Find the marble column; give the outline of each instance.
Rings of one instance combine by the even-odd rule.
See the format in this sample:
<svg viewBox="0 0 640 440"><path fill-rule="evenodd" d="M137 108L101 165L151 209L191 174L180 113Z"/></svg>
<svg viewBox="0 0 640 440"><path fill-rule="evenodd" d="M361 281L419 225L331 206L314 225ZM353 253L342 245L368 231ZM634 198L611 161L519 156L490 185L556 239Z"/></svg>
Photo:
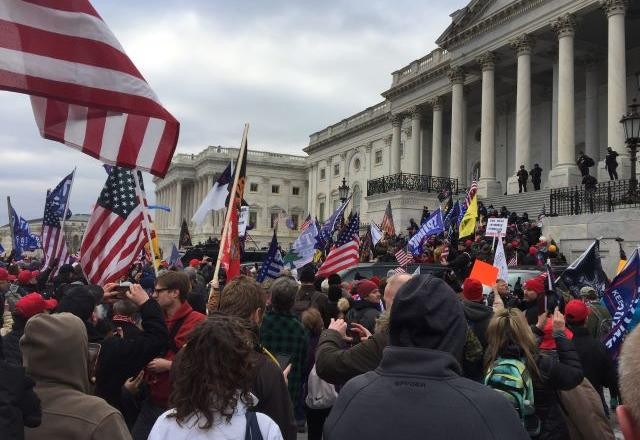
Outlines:
<svg viewBox="0 0 640 440"><path fill-rule="evenodd" d="M176 213L175 204L175 182L171 182L167 187L168 205L172 211L168 214L167 223L168 228L175 228L175 211Z"/></svg>
<svg viewBox="0 0 640 440"><path fill-rule="evenodd" d="M483 197L501 194L501 186L496 180L495 133L495 86L494 81L496 56L491 52L486 52L478 58L477 62L481 65L482 71L481 119L480 162L480 178L478 184L478 195Z"/></svg>
<svg viewBox="0 0 640 440"><path fill-rule="evenodd" d="M407 172L414 174L420 174L420 164L421 130L422 110L416 106L410 109L411 121L411 141L410 148L405 148L405 162L407 165ZM407 155L407 150L410 153Z"/></svg>
<svg viewBox="0 0 640 440"><path fill-rule="evenodd" d="M627 93L626 86L626 59L625 24L626 0L604 0L602 4L607 16L608 28L608 58L607 65L608 69L607 88L607 146L615 150L621 155L627 155L624 132L620 119L628 111L626 100Z"/></svg>
<svg viewBox="0 0 640 440"><path fill-rule="evenodd" d="M156 210L157 220L157 225L158 229L163 228L164 212L163 210ZM163 205L165 204L163 198L163 191L162 189L158 189L156 190L157 196L157 204L159 205Z"/></svg>
<svg viewBox="0 0 640 440"><path fill-rule="evenodd" d="M565 14L552 23L552 27L557 33L559 42L558 51L559 56L558 83L558 163L550 173L549 178L549 185L554 188L573 186L581 183L581 176L575 164L576 157L575 146L575 117L574 74L574 48L575 20L572 14Z"/></svg>
<svg viewBox="0 0 640 440"><path fill-rule="evenodd" d="M391 116L392 132L392 138L390 156L390 174L392 175L397 174L401 172L401 137L402 115L398 114L394 114Z"/></svg>
<svg viewBox="0 0 640 440"><path fill-rule="evenodd" d="M463 152L463 106L464 100L463 93L465 74L461 67L454 67L449 72L449 78L452 85L452 105L451 128L451 145L450 168L450 177L458 179L461 183L463 170L462 162Z"/></svg>
<svg viewBox="0 0 640 440"><path fill-rule="evenodd" d="M513 174L508 177L508 194L517 193L519 190L518 181L516 175L522 164L528 170L534 166L531 162L531 54L534 43L532 37L526 33L514 39L511 43L511 47L515 49L517 58L517 94L516 94L515 157Z"/></svg>
<svg viewBox="0 0 640 440"><path fill-rule="evenodd" d="M551 110L552 114L551 129L551 169L556 167L558 160L558 105L558 74L559 70L558 65L558 56L557 51L553 51L552 54L554 60L552 66L552 106Z"/></svg>
<svg viewBox="0 0 640 440"><path fill-rule="evenodd" d="M442 112L443 110L441 98L437 97L430 102L433 110L432 144L432 160L431 175L435 177L444 177L442 166L442 154L443 146L442 144L443 136L442 132L443 128L443 116Z"/></svg>
<svg viewBox="0 0 640 440"><path fill-rule="evenodd" d="M598 99L598 67L597 60L590 56L585 62L585 153L597 163L600 158L599 136Z"/></svg>
<svg viewBox="0 0 640 440"><path fill-rule="evenodd" d="M213 232L213 212L211 211L210 210L206 218L206 230L209 235ZM212 174L208 174L206 177L205 198L208 193L212 187L213 185L214 178ZM248 191L248 188L246 188L245 191Z"/></svg>
<svg viewBox="0 0 640 440"><path fill-rule="evenodd" d="M175 205L176 209L176 223L177 227L181 227L182 223L182 180L178 179L176 186L176 201Z"/></svg>

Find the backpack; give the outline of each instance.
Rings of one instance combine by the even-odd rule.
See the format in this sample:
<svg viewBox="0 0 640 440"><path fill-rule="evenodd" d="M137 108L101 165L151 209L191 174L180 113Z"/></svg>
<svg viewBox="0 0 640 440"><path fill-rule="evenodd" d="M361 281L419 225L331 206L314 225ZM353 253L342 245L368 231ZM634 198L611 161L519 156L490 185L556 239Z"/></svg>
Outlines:
<svg viewBox="0 0 640 440"><path fill-rule="evenodd" d="M604 315L599 307L589 304L588 306L589 310L597 319L596 334L594 335L596 339L601 340L610 333L612 325L612 319Z"/></svg>
<svg viewBox="0 0 640 440"><path fill-rule="evenodd" d="M305 399L305 402L308 407L312 409L324 409L331 408L334 404L338 395L333 385L321 379L317 374L315 365L314 365L309 375L307 383L307 395Z"/></svg>
<svg viewBox="0 0 640 440"><path fill-rule="evenodd" d="M509 400L514 406L523 424L530 436L535 436L539 434L541 429L541 425L540 421L535 414L533 384L530 376L523 361L517 359L503 358L498 358L488 370L484 379L484 384L495 390Z"/></svg>

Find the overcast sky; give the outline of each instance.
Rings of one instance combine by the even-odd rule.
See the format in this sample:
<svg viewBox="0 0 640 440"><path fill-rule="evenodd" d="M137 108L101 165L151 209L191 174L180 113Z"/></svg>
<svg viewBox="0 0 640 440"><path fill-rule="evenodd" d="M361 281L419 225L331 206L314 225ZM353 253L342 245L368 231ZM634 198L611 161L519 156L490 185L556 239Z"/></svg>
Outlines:
<svg viewBox="0 0 640 440"><path fill-rule="evenodd" d="M244 122L250 122L249 148L302 155L310 134L381 101L380 93L390 86L392 72L435 49L434 41L450 23L449 14L466 4L467 0L386 0L327 0L323 1L299 0L236 0L232 2L219 0L142 0L131 2L108 0L91 1L166 107L182 123L177 152L198 152L208 145L238 146ZM0 225L7 222L6 195L10 196L17 213L28 219L42 217L45 193L76 166L78 170L71 196L70 208L75 213L87 213L97 197L106 177L100 162L58 143L40 139L27 96L0 91ZM152 188L150 175L145 173L147 186Z"/></svg>

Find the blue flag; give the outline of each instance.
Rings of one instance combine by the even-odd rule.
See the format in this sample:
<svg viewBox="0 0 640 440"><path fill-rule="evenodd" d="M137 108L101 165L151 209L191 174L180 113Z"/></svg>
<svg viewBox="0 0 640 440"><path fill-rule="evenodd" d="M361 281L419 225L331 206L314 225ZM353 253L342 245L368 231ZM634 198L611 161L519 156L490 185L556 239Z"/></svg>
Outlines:
<svg viewBox="0 0 640 440"><path fill-rule="evenodd" d="M459 221L460 211L461 213L460 206L460 202L456 201L452 208L448 211L444 218L444 226L445 230L449 229L456 226Z"/></svg>
<svg viewBox="0 0 640 440"><path fill-rule="evenodd" d="M342 217L343 213L351 198L350 196L341 204L323 224L319 231L319 241L325 245L331 242L333 231L334 233L338 219Z"/></svg>
<svg viewBox="0 0 640 440"><path fill-rule="evenodd" d="M0 244L0 254L3 254L5 251L4 246L3 248L2 244Z"/></svg>
<svg viewBox="0 0 640 440"><path fill-rule="evenodd" d="M640 297L638 290L640 287L640 257L638 253L638 249L635 249L624 268L619 272L605 291L603 298L605 305L611 314L612 318L612 325L610 333L604 338L604 343L613 359L617 358L623 341L626 335L633 329L632 325Z"/></svg>
<svg viewBox="0 0 640 440"><path fill-rule="evenodd" d="M274 230L273 236L269 247L267 255L256 277L256 282L263 282L265 279L270 278L274 279L279 276L284 266L281 254L278 248L278 245L276 231Z"/></svg>
<svg viewBox="0 0 640 440"><path fill-rule="evenodd" d="M172 244L172 248L168 263L169 263L170 266L174 266L178 268L182 268L183 266L182 260L181 260L179 252L175 244Z"/></svg>
<svg viewBox="0 0 640 440"><path fill-rule="evenodd" d="M602 268L599 251L599 242L596 240L562 273L561 278L564 283L574 297L579 297L579 292L582 287L589 286L598 292L598 296L602 297L608 285L608 279Z"/></svg>
<svg viewBox="0 0 640 440"><path fill-rule="evenodd" d="M444 224L441 210L437 209L422 225L416 234L408 241L408 248L413 255L418 255L422 254L422 246L423 240L430 236L444 232Z"/></svg>
<svg viewBox="0 0 640 440"><path fill-rule="evenodd" d="M39 236L30 233L29 225L26 220L18 215L10 203L9 204L9 224L13 231L13 235L14 239L13 243L14 255L17 260L21 259L23 251L32 251L41 247L41 241Z"/></svg>

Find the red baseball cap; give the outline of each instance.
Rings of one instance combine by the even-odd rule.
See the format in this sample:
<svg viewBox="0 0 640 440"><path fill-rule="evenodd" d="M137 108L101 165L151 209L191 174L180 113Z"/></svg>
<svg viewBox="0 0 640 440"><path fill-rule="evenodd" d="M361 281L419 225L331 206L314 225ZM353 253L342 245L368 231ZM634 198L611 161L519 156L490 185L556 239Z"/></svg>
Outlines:
<svg viewBox="0 0 640 440"><path fill-rule="evenodd" d="M537 294L541 294L544 293L545 289L545 279L541 276L537 276L539 277L532 278L524 282L524 289L531 290L537 293Z"/></svg>
<svg viewBox="0 0 640 440"><path fill-rule="evenodd" d="M577 300L574 299L568 302L565 307L565 315L568 322L573 323L581 323L585 321L589 313L589 309L583 301Z"/></svg>
<svg viewBox="0 0 640 440"><path fill-rule="evenodd" d="M189 263L189 266L192 267L196 267L200 265L201 261L197 259L191 259Z"/></svg>
<svg viewBox="0 0 640 440"><path fill-rule="evenodd" d="M18 275L17 279L19 284L28 284L33 277L32 273L28 270L21 270Z"/></svg>
<svg viewBox="0 0 640 440"><path fill-rule="evenodd" d="M0 281L15 281L16 277L13 275L9 274L7 270L3 268L0 268Z"/></svg>
<svg viewBox="0 0 640 440"><path fill-rule="evenodd" d="M45 300L38 292L32 292L18 300L15 305L16 312L27 319L46 310L52 310L57 306L58 302L54 299Z"/></svg>
<svg viewBox="0 0 640 440"><path fill-rule="evenodd" d="M483 297L483 287L480 281L476 279L472 278L467 278L463 284L463 297L470 301L477 302L482 301Z"/></svg>

